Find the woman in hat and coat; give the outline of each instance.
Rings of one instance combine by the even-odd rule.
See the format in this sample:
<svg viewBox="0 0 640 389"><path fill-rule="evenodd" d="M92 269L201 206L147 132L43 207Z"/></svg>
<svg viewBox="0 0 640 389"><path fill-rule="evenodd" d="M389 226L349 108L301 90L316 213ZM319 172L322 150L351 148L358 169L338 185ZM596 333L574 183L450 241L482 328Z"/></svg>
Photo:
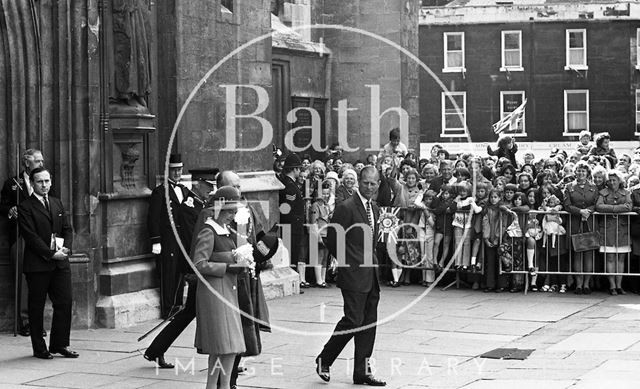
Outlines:
<svg viewBox="0 0 640 389"><path fill-rule="evenodd" d="M236 254L236 237L228 227L234 219L238 208L242 206L240 193L236 188L229 186L222 186L212 197L210 201L213 216L208 217L199 231L193 244L191 256L196 267L206 281L198 280L196 300L196 317L197 323L195 343L198 353L209 354L207 384L207 388L229 389L230 385L230 376L236 355L245 352L245 346L240 313L236 310L238 306L237 274L246 270L251 265L250 261Z"/></svg>
<svg viewBox="0 0 640 389"><path fill-rule="evenodd" d="M606 271L609 273L624 273L626 257L631 251L629 232L629 218L626 216L618 216L617 213L623 213L632 211L632 204L631 195L629 191L622 187L624 180L622 173L616 170L610 170L608 173L608 187L601 190L595 208L596 211L609 214L601 219L600 227L601 243L600 252L605 253L606 261ZM609 290L611 295L626 294L621 285L622 279L622 275L608 275L610 285Z"/></svg>

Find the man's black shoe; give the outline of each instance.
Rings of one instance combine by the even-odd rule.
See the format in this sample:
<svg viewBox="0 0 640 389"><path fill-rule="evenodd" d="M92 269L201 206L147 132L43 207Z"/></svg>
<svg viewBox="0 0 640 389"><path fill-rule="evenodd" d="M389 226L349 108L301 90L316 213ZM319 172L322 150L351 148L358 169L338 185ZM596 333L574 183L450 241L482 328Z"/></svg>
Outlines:
<svg viewBox="0 0 640 389"><path fill-rule="evenodd" d="M30 335L30 328L28 324L26 325L21 326L18 332L18 334L25 337L29 337Z"/></svg>
<svg viewBox="0 0 640 389"><path fill-rule="evenodd" d="M48 351L43 351L45 352L34 352L33 356L40 359L53 359L53 358L52 354Z"/></svg>
<svg viewBox="0 0 640 389"><path fill-rule="evenodd" d="M154 362L156 363L159 368L166 369L170 369L174 368L174 365L170 363L165 360L163 355L158 357L154 358L151 357L146 354L144 354L144 358L149 361Z"/></svg>
<svg viewBox="0 0 640 389"><path fill-rule="evenodd" d="M380 386L386 386L386 382L375 378L375 377L371 375L360 378L354 378L354 384L359 385Z"/></svg>
<svg viewBox="0 0 640 389"><path fill-rule="evenodd" d="M76 352L71 350L67 347L63 347L63 348L56 349L52 349L50 348L49 352L53 354L61 354L63 357L68 358L78 358L79 354Z"/></svg>
<svg viewBox="0 0 640 389"><path fill-rule="evenodd" d="M326 382L330 382L330 367L321 363L322 359L318 356L315 360L316 366L316 372L321 379Z"/></svg>

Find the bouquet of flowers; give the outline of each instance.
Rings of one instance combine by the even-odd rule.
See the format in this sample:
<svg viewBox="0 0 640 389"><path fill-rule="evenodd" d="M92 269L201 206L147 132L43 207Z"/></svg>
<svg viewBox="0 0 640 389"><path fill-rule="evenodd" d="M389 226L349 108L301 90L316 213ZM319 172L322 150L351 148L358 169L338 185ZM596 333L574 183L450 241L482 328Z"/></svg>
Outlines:
<svg viewBox="0 0 640 389"><path fill-rule="evenodd" d="M248 267L253 274L255 267L255 263L253 255L253 246L247 243L237 248L232 251L234 255L236 263L242 264L240 263L248 264L247 268Z"/></svg>

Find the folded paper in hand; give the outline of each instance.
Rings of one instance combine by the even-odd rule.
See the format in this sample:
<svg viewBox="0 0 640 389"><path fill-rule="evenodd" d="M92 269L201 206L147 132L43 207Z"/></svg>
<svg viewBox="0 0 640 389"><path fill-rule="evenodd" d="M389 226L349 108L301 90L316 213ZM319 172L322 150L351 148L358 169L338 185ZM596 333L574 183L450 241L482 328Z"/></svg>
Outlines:
<svg viewBox="0 0 640 389"><path fill-rule="evenodd" d="M57 238L55 234L52 234L51 238L50 247L51 250L55 250L57 251L64 247L64 238L58 237Z"/></svg>

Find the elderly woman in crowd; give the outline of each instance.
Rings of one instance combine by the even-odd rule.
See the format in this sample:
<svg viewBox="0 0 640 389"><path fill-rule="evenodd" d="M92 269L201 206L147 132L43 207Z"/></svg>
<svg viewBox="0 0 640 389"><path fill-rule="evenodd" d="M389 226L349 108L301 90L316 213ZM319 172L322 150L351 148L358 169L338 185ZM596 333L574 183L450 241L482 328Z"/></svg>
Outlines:
<svg viewBox="0 0 640 389"><path fill-rule="evenodd" d="M595 184L590 181L591 169L589 165L584 161L580 161L575 167L574 173L575 179L565 187L564 196L564 208L571 214L569 224L569 233L572 235L594 230L594 218L592 215L595 210L596 203L599 195L599 191ZM593 271L594 255L593 251L581 252L574 252L572 253L573 263L573 271L578 272L585 272L589 273ZM575 294L590 294L591 292L589 284L591 275L575 275L576 287Z"/></svg>
<svg viewBox="0 0 640 389"><path fill-rule="evenodd" d="M198 353L209 354L207 382L206 388L230 388L231 373L236 355L245 352L245 346L240 314L231 307L238 307L237 274L252 266L251 261L248 257L240 255L236 252L236 236L228 227L234 219L238 208L242 206L241 194L236 188L229 186L222 186L211 198L213 213L204 223L198 233L193 245L191 256L198 271L203 275L205 282L199 279L196 294L196 318L197 322L195 343Z"/></svg>
<svg viewBox="0 0 640 389"><path fill-rule="evenodd" d="M343 201L351 197L357 188L357 175L355 171L351 169L344 169L342 176L342 183L336 188L335 195L335 204L336 206Z"/></svg>
<svg viewBox="0 0 640 389"><path fill-rule="evenodd" d="M595 146L592 147L589 152L589 155L602 156L606 158L609 162L609 167L614 168L617 164L617 159L615 151L610 147L610 135L606 132L596 134L595 139Z"/></svg>
<svg viewBox="0 0 640 389"><path fill-rule="evenodd" d="M623 174L615 170L608 171L608 187L600 191L595 210L604 213L608 213L601 222L600 231L602 241L600 251L605 253L606 261L606 271L609 273L623 273L625 269L625 262L626 256L631 250L629 232L629 218L626 216L619 216L614 214L627 212L631 211L632 205L630 192L622 187L624 180ZM610 295L625 294L621 284L622 280L622 276L608 276L609 284Z"/></svg>

